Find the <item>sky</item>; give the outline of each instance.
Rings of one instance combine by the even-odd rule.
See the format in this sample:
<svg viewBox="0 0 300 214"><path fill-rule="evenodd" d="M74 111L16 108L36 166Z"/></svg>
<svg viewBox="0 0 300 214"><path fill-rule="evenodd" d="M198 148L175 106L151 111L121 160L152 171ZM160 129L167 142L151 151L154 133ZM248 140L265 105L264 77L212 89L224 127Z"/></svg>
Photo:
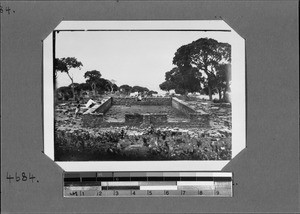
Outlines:
<svg viewBox="0 0 300 214"><path fill-rule="evenodd" d="M72 32L66 31L60 31L56 36L56 58L69 57L73 57L82 62L83 66L81 69L70 69L70 75L74 77L74 82L79 83L85 82L84 75L85 71L97 70L101 73L103 78L110 80L115 80L118 86L125 84L132 86L139 85L159 92L163 92L159 88L159 84L165 81L165 73L175 67L172 62L176 50L183 45L188 44L200 38L213 38L220 42L226 42L231 43L230 33L226 32L181 31L91 31L76 31ZM66 73L59 73L57 80L57 87L70 85L71 81Z"/></svg>

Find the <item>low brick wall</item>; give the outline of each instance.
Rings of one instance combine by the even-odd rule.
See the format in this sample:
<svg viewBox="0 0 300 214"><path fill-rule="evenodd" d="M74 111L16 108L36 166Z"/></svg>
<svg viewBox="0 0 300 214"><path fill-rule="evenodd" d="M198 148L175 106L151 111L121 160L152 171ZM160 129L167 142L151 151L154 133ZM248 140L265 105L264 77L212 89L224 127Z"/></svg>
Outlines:
<svg viewBox="0 0 300 214"><path fill-rule="evenodd" d="M189 114L191 113L195 113L197 112L186 104L188 103L183 102L185 101L180 100L177 98L173 97L172 100L172 107L175 108L180 111L187 115L189 118Z"/></svg>
<svg viewBox="0 0 300 214"><path fill-rule="evenodd" d="M94 106L90 108L86 111L83 114L83 115L97 113L101 113L105 114L109 109L112 105L112 98L110 98L108 99L103 101L103 103L94 105Z"/></svg>
<svg viewBox="0 0 300 214"><path fill-rule="evenodd" d="M156 127L160 127L160 128L164 127L169 128L171 127L176 128L180 127L181 128L194 128L205 127L209 127L209 125L203 123L199 123L199 121L194 121L196 122L175 122L159 123L155 123L151 124L151 126ZM101 125L102 129L104 127L118 127L132 125L132 126L136 125L139 126L143 124L144 123L134 124L129 124L125 122L106 122L104 121Z"/></svg>
<svg viewBox="0 0 300 214"><path fill-rule="evenodd" d="M137 98L133 97L113 97L112 100L112 105L123 105L127 106L134 105L154 105L161 106L159 105L167 106L171 106L172 102L172 99L167 97L150 97L144 98L140 101L137 101Z"/></svg>
<svg viewBox="0 0 300 214"><path fill-rule="evenodd" d="M192 108L188 106L188 104L183 101L173 97L172 100L172 107L177 109L185 114L189 117L190 121L190 123L195 124L197 124L201 126L209 126L210 117L208 113L204 112L203 110L199 110L197 111Z"/></svg>
<svg viewBox="0 0 300 214"><path fill-rule="evenodd" d="M112 98L109 98L106 100L101 101L104 102L100 104L100 105L96 110L97 113L101 113L105 114L110 108L112 105Z"/></svg>
<svg viewBox="0 0 300 214"><path fill-rule="evenodd" d="M112 99L110 98L108 99L103 101L103 103L94 105L93 107L88 109L87 111L83 113L82 121L83 123L83 127L89 127L93 128L101 126L104 122L104 114L108 111L112 104Z"/></svg>
<svg viewBox="0 0 300 214"><path fill-rule="evenodd" d="M83 126L84 127L89 127L93 128L101 126L102 123L103 125L104 118L103 113L93 113L89 114L84 114L82 118Z"/></svg>
<svg viewBox="0 0 300 214"><path fill-rule="evenodd" d="M151 114L150 117L150 123L152 124L156 124L167 123L168 121L167 122L168 117L167 114Z"/></svg>
<svg viewBox="0 0 300 214"><path fill-rule="evenodd" d="M167 114L126 114L125 117L125 122L108 122L104 121L102 113L95 113L93 114L89 114L83 115L82 122L83 120L83 127L97 128L98 127L124 126L129 125L136 125L138 126L143 124L150 125L150 124L156 126L162 127L166 126L167 127L177 127L194 128L198 128L199 126L204 127L209 127L209 117L208 115L190 114L191 118L190 122L168 122L167 119Z"/></svg>
<svg viewBox="0 0 300 214"><path fill-rule="evenodd" d="M94 106L86 111L83 115L83 127L104 127L110 125L127 125L125 124L134 125L139 125L144 124L151 125L149 124L158 125L163 125L167 124L174 125L178 125L204 127L209 126L210 117L207 113L201 110L197 111L190 107L183 101L176 98L146 98L141 101L137 101L136 98L109 98L102 103ZM125 123L121 123L117 122L115 124L110 122L104 121L104 115L109 109L113 105L169 105L186 114L191 121L188 123L168 123L168 116L166 113L154 114L125 114Z"/></svg>
<svg viewBox="0 0 300 214"><path fill-rule="evenodd" d="M97 104L92 107L87 109L83 114L84 115L91 114L95 113L97 109L102 105L99 104Z"/></svg>
<svg viewBox="0 0 300 214"><path fill-rule="evenodd" d="M167 114L125 114L125 123L132 124L152 124L161 124L169 122L167 120L168 117Z"/></svg>

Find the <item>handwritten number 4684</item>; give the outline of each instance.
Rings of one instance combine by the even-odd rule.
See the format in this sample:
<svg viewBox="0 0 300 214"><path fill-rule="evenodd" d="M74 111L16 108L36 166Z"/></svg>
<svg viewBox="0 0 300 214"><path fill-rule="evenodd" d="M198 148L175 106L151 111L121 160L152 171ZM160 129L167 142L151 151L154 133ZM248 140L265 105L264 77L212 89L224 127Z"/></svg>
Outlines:
<svg viewBox="0 0 300 214"><path fill-rule="evenodd" d="M11 12L11 8L6 6L4 10L4 7L2 6L0 6L0 12L1 14L5 12L8 14L12 13ZM16 13L14 12L16 11L12 10L13 13Z"/></svg>
<svg viewBox="0 0 300 214"><path fill-rule="evenodd" d="M8 179L10 184L13 181L18 182L22 181L23 182L30 181L31 179L31 182L34 182L35 177L36 178L33 174L29 173L28 175L24 172L23 172L20 174L19 174L16 172L14 177L10 175L7 171L7 173L6 179Z"/></svg>

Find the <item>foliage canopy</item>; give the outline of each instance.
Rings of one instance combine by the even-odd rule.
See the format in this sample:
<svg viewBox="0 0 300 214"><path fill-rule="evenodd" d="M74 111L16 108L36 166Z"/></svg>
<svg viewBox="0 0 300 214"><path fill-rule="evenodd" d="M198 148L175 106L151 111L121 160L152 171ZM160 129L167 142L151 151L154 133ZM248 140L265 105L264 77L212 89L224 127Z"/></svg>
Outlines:
<svg viewBox="0 0 300 214"><path fill-rule="evenodd" d="M229 88L231 65L230 67L231 59L231 45L227 43L222 43L210 38L201 38L193 42L178 48L173 58L173 64L177 66L167 73L166 74L165 79L166 81L159 85L162 90L168 90L175 89L176 93L183 94L189 92L198 92L202 89L207 90L211 101L214 91L218 91L221 99L221 92L224 95Z"/></svg>

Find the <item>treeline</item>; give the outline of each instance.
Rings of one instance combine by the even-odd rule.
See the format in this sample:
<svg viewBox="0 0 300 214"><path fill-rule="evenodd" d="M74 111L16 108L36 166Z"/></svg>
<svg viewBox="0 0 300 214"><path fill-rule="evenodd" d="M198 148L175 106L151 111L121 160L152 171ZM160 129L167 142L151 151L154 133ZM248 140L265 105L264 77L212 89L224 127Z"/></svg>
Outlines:
<svg viewBox="0 0 300 214"><path fill-rule="evenodd" d="M125 85L121 85L119 88L119 90L121 93L129 95L131 93L136 93L134 92L143 93L147 95L151 95L150 96L154 94L158 94L158 92L151 90L150 91L147 87L135 86L132 87L126 84Z"/></svg>
<svg viewBox="0 0 300 214"><path fill-rule="evenodd" d="M61 87L56 90L58 97L67 100L71 98L75 99L75 95L80 96L81 92L86 92L88 91L93 92L94 95L101 94L108 92L113 93L118 91L124 94L128 95L131 93L138 92L143 93L148 95L157 94L157 92L148 89L148 88L140 86L136 86L122 85L120 87L115 84L113 80L109 80L102 77L100 71L94 70L88 71L84 73L84 77L87 81L84 83L74 83L73 77L71 76L69 72L71 68L77 68L82 69L83 64L74 57L69 57L65 58L55 59L55 65L54 63L55 68L54 77L55 81L57 78L57 73L59 72L67 74L71 81L71 85Z"/></svg>
<svg viewBox="0 0 300 214"><path fill-rule="evenodd" d="M175 90L176 93L184 95L182 94L197 92L208 95L210 100L212 100L212 94L219 93L219 100L226 100L226 93L230 91L231 73L231 45L227 43L222 43L210 38L201 38L189 44L181 46L176 52L173 58L173 63L176 67L165 73L165 81L159 85L162 90L166 91Z"/></svg>

